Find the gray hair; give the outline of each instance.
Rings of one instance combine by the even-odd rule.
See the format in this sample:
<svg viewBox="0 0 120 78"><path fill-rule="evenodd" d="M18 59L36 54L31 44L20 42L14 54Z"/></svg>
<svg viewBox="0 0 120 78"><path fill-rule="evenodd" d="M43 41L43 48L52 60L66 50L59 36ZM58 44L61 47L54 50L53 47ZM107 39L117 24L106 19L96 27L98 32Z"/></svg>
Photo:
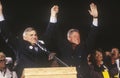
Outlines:
<svg viewBox="0 0 120 78"><path fill-rule="evenodd" d="M79 30L77 29L69 29L67 33L67 37L68 39L73 32L78 32L79 34Z"/></svg>
<svg viewBox="0 0 120 78"><path fill-rule="evenodd" d="M28 27L24 30L23 35L24 36L25 36L27 32L33 31L37 31L32 27Z"/></svg>

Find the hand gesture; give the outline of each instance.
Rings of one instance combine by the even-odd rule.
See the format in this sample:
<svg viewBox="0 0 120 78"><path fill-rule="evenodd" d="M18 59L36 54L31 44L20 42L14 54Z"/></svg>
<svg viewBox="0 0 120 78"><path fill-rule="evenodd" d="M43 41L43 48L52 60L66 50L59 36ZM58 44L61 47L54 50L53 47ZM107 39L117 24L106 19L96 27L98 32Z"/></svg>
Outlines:
<svg viewBox="0 0 120 78"><path fill-rule="evenodd" d="M51 16L56 16L59 10L59 7L56 5L54 5L51 9Z"/></svg>
<svg viewBox="0 0 120 78"><path fill-rule="evenodd" d="M93 18L99 17L98 16L98 12L97 7L94 3L91 3L90 6L90 10L88 10L91 16L93 16Z"/></svg>
<svg viewBox="0 0 120 78"><path fill-rule="evenodd" d="M56 53L52 52L49 54L48 60L51 60L55 57Z"/></svg>

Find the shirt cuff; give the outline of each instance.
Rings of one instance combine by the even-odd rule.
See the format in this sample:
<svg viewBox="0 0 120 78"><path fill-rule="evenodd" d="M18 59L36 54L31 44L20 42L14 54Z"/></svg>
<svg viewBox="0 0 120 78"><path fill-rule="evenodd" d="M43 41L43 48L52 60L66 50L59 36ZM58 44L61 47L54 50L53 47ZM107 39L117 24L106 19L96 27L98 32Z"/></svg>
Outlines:
<svg viewBox="0 0 120 78"><path fill-rule="evenodd" d="M93 20L92 24L97 27L98 27L98 18L93 18Z"/></svg>
<svg viewBox="0 0 120 78"><path fill-rule="evenodd" d="M57 18L53 16L50 17L50 22L53 23L57 23Z"/></svg>
<svg viewBox="0 0 120 78"><path fill-rule="evenodd" d="M4 20L4 16L2 15L0 15L0 21L3 21Z"/></svg>

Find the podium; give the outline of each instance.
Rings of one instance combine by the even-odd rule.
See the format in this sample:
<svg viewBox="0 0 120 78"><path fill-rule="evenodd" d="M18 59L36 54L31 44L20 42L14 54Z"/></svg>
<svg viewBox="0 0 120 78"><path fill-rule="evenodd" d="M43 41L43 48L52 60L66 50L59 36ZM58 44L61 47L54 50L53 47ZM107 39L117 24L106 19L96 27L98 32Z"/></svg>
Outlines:
<svg viewBox="0 0 120 78"><path fill-rule="evenodd" d="M47 68L25 68L23 72L23 74L21 78L77 78L77 74L76 67L51 67Z"/></svg>

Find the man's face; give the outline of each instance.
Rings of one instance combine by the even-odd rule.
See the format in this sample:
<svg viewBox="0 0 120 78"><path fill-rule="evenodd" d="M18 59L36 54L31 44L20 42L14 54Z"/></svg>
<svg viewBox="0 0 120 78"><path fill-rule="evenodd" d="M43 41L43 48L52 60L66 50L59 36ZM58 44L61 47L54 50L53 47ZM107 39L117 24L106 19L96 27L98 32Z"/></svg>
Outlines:
<svg viewBox="0 0 120 78"><path fill-rule="evenodd" d="M5 68L6 64L6 59L4 58L2 59L0 59L0 69L1 69Z"/></svg>
<svg viewBox="0 0 120 78"><path fill-rule="evenodd" d="M112 56L112 58L116 59L119 58L119 50L117 48L113 48L111 52Z"/></svg>
<svg viewBox="0 0 120 78"><path fill-rule="evenodd" d="M79 45L80 43L80 34L77 32L72 32L69 37L68 39L69 41L70 42L76 45Z"/></svg>
<svg viewBox="0 0 120 78"><path fill-rule="evenodd" d="M27 32L25 36L23 36L23 39L31 43L32 44L33 44L37 43L38 39L38 37L36 31L32 30L33 31Z"/></svg>

